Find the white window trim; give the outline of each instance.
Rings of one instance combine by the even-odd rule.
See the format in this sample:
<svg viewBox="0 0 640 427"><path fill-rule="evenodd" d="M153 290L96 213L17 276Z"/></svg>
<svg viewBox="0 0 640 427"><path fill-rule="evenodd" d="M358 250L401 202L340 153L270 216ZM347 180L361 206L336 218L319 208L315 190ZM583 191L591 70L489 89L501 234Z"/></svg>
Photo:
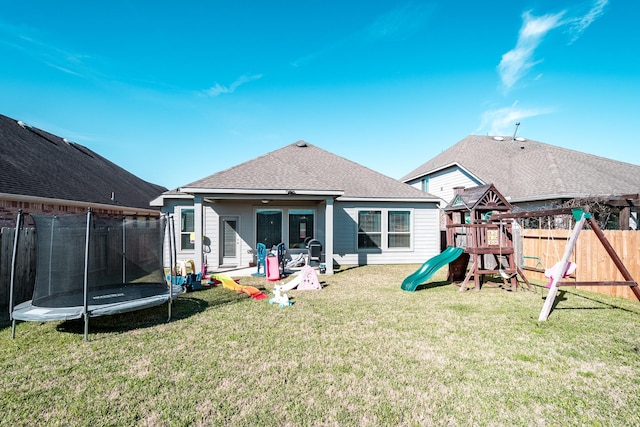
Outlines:
<svg viewBox="0 0 640 427"><path fill-rule="evenodd" d="M194 215L194 222L195 220L195 207L191 206L181 206L176 209L178 210L177 215L178 220L179 218L179 223L176 225L179 229L177 238L179 246L179 251L183 253L195 253L195 244L193 248L182 248L182 234L183 236L182 227L182 214L183 210L189 210L193 211ZM195 232L195 222L194 224L194 234Z"/></svg>
<svg viewBox="0 0 640 427"><path fill-rule="evenodd" d="M355 212L355 225L356 229L355 238L355 247L357 253L374 253L379 251L390 252L412 252L414 249L414 240L415 236L414 221L415 212L413 208L383 208L377 207L375 208L358 208ZM378 248L359 248L358 243L359 234L358 230L359 224L359 213L362 211L381 211L381 246ZM409 222L409 232L410 236L409 241L409 247L399 248L388 248L388 238L389 234L388 227L388 219L389 211L405 211L409 212L410 221Z"/></svg>

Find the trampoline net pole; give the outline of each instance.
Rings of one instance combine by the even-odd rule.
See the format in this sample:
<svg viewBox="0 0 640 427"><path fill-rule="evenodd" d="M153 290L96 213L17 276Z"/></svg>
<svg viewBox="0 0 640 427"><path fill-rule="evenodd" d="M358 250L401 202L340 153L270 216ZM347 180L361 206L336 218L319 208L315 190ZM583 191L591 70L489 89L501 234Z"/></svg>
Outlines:
<svg viewBox="0 0 640 427"><path fill-rule="evenodd" d="M126 249L127 251L126 244L126 217L124 217L122 221L122 282L126 284Z"/></svg>
<svg viewBox="0 0 640 427"><path fill-rule="evenodd" d="M15 319L13 318L14 298L15 274L16 268L17 252L19 240L19 234L21 226L22 216L22 210L20 209L17 216L16 223L15 231L11 264L10 281L9 309L10 320L12 321L11 337L15 339Z"/></svg>
<svg viewBox="0 0 640 427"><path fill-rule="evenodd" d="M84 283L84 309L83 311L85 323L84 324L84 338L86 342L88 339L88 324L89 320L88 305L88 284L89 262L90 233L91 217L91 209L89 208L87 212L85 243Z"/></svg>
<svg viewBox="0 0 640 427"><path fill-rule="evenodd" d="M174 255L173 255L175 247L175 240L173 239L174 233L174 229L173 216L165 216L166 221L169 256L169 278L170 276L169 285L169 293L170 297L168 303L168 317L167 321L171 321L172 312L173 296L174 276L173 267L175 264Z"/></svg>
<svg viewBox="0 0 640 427"><path fill-rule="evenodd" d="M53 271L52 264L53 256L55 252L54 247L55 238L54 240L56 226L56 222L57 216L53 216L51 220L49 245L48 252L49 255L48 258L47 281L48 285L47 294L51 294L53 292L52 277Z"/></svg>
<svg viewBox="0 0 640 427"><path fill-rule="evenodd" d="M19 234L22 214L22 210L19 210L16 221L15 232L14 237L12 258L11 261L10 284L9 307L9 312L10 318L12 318L13 306L14 295L15 275L17 254L17 250L19 241Z"/></svg>

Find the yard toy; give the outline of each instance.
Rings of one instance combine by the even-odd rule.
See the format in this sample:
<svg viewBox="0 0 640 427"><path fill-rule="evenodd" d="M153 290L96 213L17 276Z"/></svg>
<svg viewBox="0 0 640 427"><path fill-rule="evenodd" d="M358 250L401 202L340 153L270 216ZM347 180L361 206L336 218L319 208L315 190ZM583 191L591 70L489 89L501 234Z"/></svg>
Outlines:
<svg viewBox="0 0 640 427"><path fill-rule="evenodd" d="M305 265L298 274L293 277L290 281L285 284L284 281L280 286L282 291L287 291L296 288L299 290L318 290L323 289L319 282L317 273L316 273L315 269L308 265Z"/></svg>
<svg viewBox="0 0 640 427"><path fill-rule="evenodd" d="M195 264L193 260L182 260L184 261L180 261L180 270L181 276L187 276L187 274L191 273L195 273Z"/></svg>
<svg viewBox="0 0 640 427"><path fill-rule="evenodd" d="M241 285L229 276L222 274L212 274L213 279L218 281L222 283L223 287L228 289L233 290L239 293L244 293L255 299L264 299L268 296L258 289L252 286L245 286Z"/></svg>
<svg viewBox="0 0 640 427"><path fill-rule="evenodd" d="M562 278L566 278L575 272L577 265L571 262L568 262L565 268L564 274L561 273L562 263L561 261L545 271L544 276L551 279L549 283L545 287L550 288L553 282L554 277L558 277L562 276Z"/></svg>
<svg viewBox="0 0 640 427"><path fill-rule="evenodd" d="M285 275L284 266L284 262L285 248L283 243L279 243L272 250L266 257L266 261L267 279L270 281L276 281L280 279Z"/></svg>
<svg viewBox="0 0 640 427"><path fill-rule="evenodd" d="M318 290L323 289L319 282L318 276L314 268L306 264L302 269L300 273L301 278L300 283L297 288L299 290Z"/></svg>
<svg viewBox="0 0 640 427"><path fill-rule="evenodd" d="M286 293L282 294L282 286L280 285L275 285L274 288L274 297L269 300L269 304L278 304L280 308L284 308L283 307L292 305L291 300L290 302L288 296Z"/></svg>
<svg viewBox="0 0 640 427"><path fill-rule="evenodd" d="M277 255L272 254L268 254L266 258L267 280L272 281L276 281L280 279L280 275L278 259Z"/></svg>
<svg viewBox="0 0 640 427"><path fill-rule="evenodd" d="M306 259L305 253L299 253L289 261L287 262L285 266L285 270L288 270L292 268L299 267L300 267L306 264Z"/></svg>
<svg viewBox="0 0 640 427"><path fill-rule="evenodd" d="M438 255L429 259L415 272L404 279L401 285L401 289L407 291L415 291L418 286L419 285L426 282L430 277L442 267L457 259L463 252L463 248L449 246L447 249Z"/></svg>
<svg viewBox="0 0 640 427"><path fill-rule="evenodd" d="M266 275L266 245L262 243L258 243L256 247L257 269L256 273L253 273L252 276L259 276L261 277ZM262 271L260 270L262 266Z"/></svg>

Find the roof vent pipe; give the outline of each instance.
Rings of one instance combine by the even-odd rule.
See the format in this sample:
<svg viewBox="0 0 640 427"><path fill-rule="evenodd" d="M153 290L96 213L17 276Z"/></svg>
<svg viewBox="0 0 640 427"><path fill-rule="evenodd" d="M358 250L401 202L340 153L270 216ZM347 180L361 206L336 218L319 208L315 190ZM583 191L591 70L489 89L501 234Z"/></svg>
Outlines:
<svg viewBox="0 0 640 427"><path fill-rule="evenodd" d="M517 131L520 124L520 122L516 122L515 126L515 130L513 136L513 138L511 139L515 140L516 138Z"/></svg>

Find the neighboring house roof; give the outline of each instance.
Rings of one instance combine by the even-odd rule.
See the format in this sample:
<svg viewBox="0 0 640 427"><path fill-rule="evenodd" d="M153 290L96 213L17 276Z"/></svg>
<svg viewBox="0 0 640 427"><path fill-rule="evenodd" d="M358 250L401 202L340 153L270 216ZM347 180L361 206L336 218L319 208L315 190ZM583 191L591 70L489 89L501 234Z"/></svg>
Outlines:
<svg viewBox="0 0 640 427"><path fill-rule="evenodd" d="M640 166L589 154L522 138L470 135L400 179L404 182L412 181L457 165L484 183L493 183L505 197L509 197L511 202L518 201L632 194L637 194L640 190Z"/></svg>
<svg viewBox="0 0 640 427"><path fill-rule="evenodd" d="M423 201L436 201L436 197L382 174L305 142L299 141L256 158L191 183L178 189L183 192L194 193L214 192L227 193L232 192L258 194L278 190L291 191L296 194L337 196L338 200L377 199L393 200L408 199ZM177 193L173 191L164 194L168 196Z"/></svg>
<svg viewBox="0 0 640 427"><path fill-rule="evenodd" d="M83 146L0 114L0 193L111 205L149 209L151 200L163 192L166 188L144 181L89 149Z"/></svg>

